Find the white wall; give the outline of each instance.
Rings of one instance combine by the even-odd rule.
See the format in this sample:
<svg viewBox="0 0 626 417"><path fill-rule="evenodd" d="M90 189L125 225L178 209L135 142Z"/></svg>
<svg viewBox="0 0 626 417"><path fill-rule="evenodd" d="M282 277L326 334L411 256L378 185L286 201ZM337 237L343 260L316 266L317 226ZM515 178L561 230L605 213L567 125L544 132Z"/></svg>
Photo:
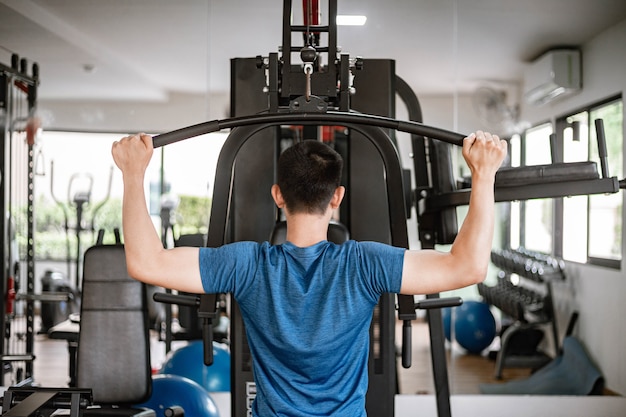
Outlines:
<svg viewBox="0 0 626 417"><path fill-rule="evenodd" d="M576 332L605 375L607 387L626 396L626 363L623 351L626 346L626 303L621 299L626 293L626 275L621 271L575 264L569 264L568 269L568 284L564 292L572 295L573 300L566 296L563 302L575 304L567 307L579 309L580 317ZM39 110L48 129L133 132L137 131L162 132L209 120L225 118L228 113L229 95L226 93L208 98L203 96L174 95L168 103L92 103L72 102L68 103L39 101ZM604 32L583 46L583 88L580 93L543 107L522 107L522 118L533 123L546 121L570 112L584 105L624 92L626 88L626 20ZM455 106L453 98L448 96L424 96L420 98L425 123L431 125L464 133L486 128L478 119L473 109L469 95L460 95ZM407 151L403 151L405 166L410 164ZM623 237L623 249L626 243Z"/></svg>

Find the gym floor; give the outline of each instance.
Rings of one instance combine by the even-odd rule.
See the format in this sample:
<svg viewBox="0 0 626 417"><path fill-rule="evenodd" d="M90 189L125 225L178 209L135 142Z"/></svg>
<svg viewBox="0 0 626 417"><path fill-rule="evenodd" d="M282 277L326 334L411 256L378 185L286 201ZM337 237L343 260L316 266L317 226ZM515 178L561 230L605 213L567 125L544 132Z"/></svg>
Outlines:
<svg viewBox="0 0 626 417"><path fill-rule="evenodd" d="M615 396L588 396L584 397L558 396L525 396L479 395L478 384L499 382L494 379L495 361L483 356L466 354L461 348L448 346L447 352L452 414L456 417L501 417L503 410L507 410L508 417L549 416L565 415L572 417L600 416L605 417L622 417L626 408L626 398ZM413 365L409 370L399 367L399 379L401 395L395 397L396 416L407 416L416 414L426 416L436 416L437 414L429 346L428 325L422 321L418 320L413 323ZM34 371L37 381L41 386L56 387L68 386L68 353L66 341L49 339L44 335L37 335L35 350L36 357ZM157 341L155 336L152 345L152 364L157 367L162 361L165 353L163 343ZM502 382L527 377L531 372L527 369L504 369ZM230 410L229 400L227 395L213 398L225 412ZM395 334L401 335L401 322Z"/></svg>
<svg viewBox="0 0 626 417"><path fill-rule="evenodd" d="M494 378L495 361L483 356L466 354L460 347L447 348L449 380L451 393L456 395L471 394L479 394L478 384L499 382ZM434 394L434 387L429 344L428 327L425 322L418 320L413 323L413 363L411 368L407 369L399 367L399 380L401 394ZM42 386L59 387L67 386L69 380L68 373L69 367L67 342L63 340L55 340L49 339L44 335L37 335L35 346L35 356L34 373L37 383ZM155 368L159 366L165 355L163 344L157 341L155 336L152 345L152 363ZM531 373L528 369L504 369L502 382L525 377ZM401 322L395 334L401 335Z"/></svg>

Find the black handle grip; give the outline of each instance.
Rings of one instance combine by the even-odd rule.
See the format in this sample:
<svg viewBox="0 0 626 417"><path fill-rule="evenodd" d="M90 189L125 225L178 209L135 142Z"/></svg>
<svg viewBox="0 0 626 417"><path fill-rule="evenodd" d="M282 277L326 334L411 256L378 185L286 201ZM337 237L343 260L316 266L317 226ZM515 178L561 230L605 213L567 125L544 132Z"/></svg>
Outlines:
<svg viewBox="0 0 626 417"><path fill-rule="evenodd" d="M595 123L598 150L601 168L601 173L603 178L609 178L608 159L608 155L606 141L605 131L604 126L603 119L597 119L593 122Z"/></svg>
<svg viewBox="0 0 626 417"><path fill-rule="evenodd" d="M153 300L159 302L170 304L174 304L193 307L198 307L200 304L200 297L195 295L187 295L164 293L160 293L158 292L153 294Z"/></svg>
<svg viewBox="0 0 626 417"><path fill-rule="evenodd" d="M407 369L411 367L412 361L412 328L410 320L403 320L402 345L402 364L403 368Z"/></svg>
<svg viewBox="0 0 626 417"><path fill-rule="evenodd" d="M213 351L213 343L212 345L213 337L213 328L211 319L205 318L203 321L202 335L203 341L203 355L204 365L208 366L212 365L214 360Z"/></svg>

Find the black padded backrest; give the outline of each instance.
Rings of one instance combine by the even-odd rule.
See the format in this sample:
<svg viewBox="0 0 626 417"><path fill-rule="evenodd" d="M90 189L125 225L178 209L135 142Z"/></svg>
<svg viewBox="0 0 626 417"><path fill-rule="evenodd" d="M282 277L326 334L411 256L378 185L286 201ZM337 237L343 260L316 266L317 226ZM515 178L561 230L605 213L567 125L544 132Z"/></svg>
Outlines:
<svg viewBox="0 0 626 417"><path fill-rule="evenodd" d="M206 247L206 234L184 234L179 236L179 237L174 243L175 247L185 246L188 247Z"/></svg>
<svg viewBox="0 0 626 417"><path fill-rule="evenodd" d="M138 404L148 399L151 392L151 373L146 292L144 284L129 277L127 271L123 245L99 245L87 249L84 256L81 314L77 364L77 387L92 388L94 402L100 404Z"/></svg>
<svg viewBox="0 0 626 417"><path fill-rule="evenodd" d="M342 244L351 238L348 229L342 223L334 222L330 222L329 224L327 237L328 241L338 244ZM287 225L285 221L279 221L275 226L270 237L270 243L274 245L284 243L286 240Z"/></svg>

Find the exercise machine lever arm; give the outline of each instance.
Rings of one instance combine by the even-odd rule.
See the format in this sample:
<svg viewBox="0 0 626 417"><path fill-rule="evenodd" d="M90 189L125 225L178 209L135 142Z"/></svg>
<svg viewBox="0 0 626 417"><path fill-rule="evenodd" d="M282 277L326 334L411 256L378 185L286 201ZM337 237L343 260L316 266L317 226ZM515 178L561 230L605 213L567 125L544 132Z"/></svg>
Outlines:
<svg viewBox="0 0 626 417"><path fill-rule="evenodd" d="M202 319L202 337L204 350L203 353L203 360L205 365L209 366L213 364L213 319L216 319L218 315L217 310L217 294L187 295L182 294L160 293L154 293L153 298L155 301L198 308L198 317Z"/></svg>
<svg viewBox="0 0 626 417"><path fill-rule="evenodd" d="M402 314L398 314L403 321L402 338L402 366L406 369L411 367L412 357L412 326L411 319ZM452 307L461 305L463 301L461 297L454 297L440 298L429 298L418 301L414 303L414 309L426 309L424 310ZM402 309L400 305L399 310Z"/></svg>
<svg viewBox="0 0 626 417"><path fill-rule="evenodd" d="M462 297L447 297L445 298L431 298L420 300L415 303L415 309L425 309L442 308L460 306L463 302Z"/></svg>

